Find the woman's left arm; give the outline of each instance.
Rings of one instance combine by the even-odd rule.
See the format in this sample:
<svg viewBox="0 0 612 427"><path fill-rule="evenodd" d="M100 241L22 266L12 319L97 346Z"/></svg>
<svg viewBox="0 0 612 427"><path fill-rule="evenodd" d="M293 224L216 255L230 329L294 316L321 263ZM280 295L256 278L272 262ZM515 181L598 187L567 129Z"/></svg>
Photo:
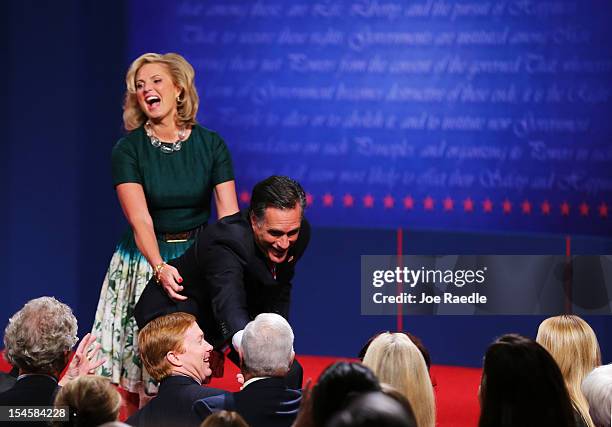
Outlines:
<svg viewBox="0 0 612 427"><path fill-rule="evenodd" d="M214 187L214 196L218 219L220 219L226 216L231 215L239 211L235 187L235 181L231 180L218 184Z"/></svg>

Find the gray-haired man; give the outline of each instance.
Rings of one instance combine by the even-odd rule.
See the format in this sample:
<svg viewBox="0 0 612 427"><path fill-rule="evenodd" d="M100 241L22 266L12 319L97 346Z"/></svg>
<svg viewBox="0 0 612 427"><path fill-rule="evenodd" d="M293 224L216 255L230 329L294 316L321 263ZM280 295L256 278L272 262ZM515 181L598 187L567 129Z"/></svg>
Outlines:
<svg viewBox="0 0 612 427"><path fill-rule="evenodd" d="M261 313L245 327L240 348L241 369L245 382L241 391L201 399L194 404L195 411L203 418L219 410L232 410L242 415L251 427L289 427L296 418L301 399L301 391L287 388L284 376L288 373L294 358L293 344L294 336L291 327L282 316L272 313Z"/></svg>

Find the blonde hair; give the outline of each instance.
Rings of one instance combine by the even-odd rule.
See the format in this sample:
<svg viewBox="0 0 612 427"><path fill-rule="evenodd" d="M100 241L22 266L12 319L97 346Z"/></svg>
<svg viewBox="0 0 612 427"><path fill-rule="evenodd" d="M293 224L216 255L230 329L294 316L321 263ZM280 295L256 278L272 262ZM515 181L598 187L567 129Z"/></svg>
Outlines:
<svg viewBox="0 0 612 427"><path fill-rule="evenodd" d="M172 371L172 367L166 358L167 352L174 351L181 353L185 352L184 343L184 335L188 328L196 322L195 317L191 314L180 312L176 312L156 318L150 322L139 332L138 341L140 356L144 366L153 379L160 381L170 375Z"/></svg>
<svg viewBox="0 0 612 427"><path fill-rule="evenodd" d="M98 426L98 425L117 420L122 403L120 394L110 383L109 379L98 376L81 376L61 387L55 399L55 407L65 406L69 407L70 415L70 420L68 425L78 427ZM64 426L64 422L54 423L57 426Z"/></svg>
<svg viewBox="0 0 612 427"><path fill-rule="evenodd" d="M594 426L589 413L589 405L581 389L582 381L593 369L601 364L601 356L598 341L592 328L580 317L573 315L563 315L546 319L539 325L536 341L547 349L557 363L561 371L573 405L590 427Z"/></svg>
<svg viewBox="0 0 612 427"><path fill-rule="evenodd" d="M404 334L387 332L380 335L372 341L364 357L363 363L371 369L382 383L390 384L403 394L408 400L412 408L419 427L433 427L435 423L435 403L432 385L423 356L414 343Z"/></svg>
<svg viewBox="0 0 612 427"><path fill-rule="evenodd" d="M170 74L174 85L180 89L180 93L177 99L177 112L175 120L178 127L189 127L197 123L196 119L199 103L199 99L194 80L195 74L193 66L180 55L175 53L158 54L154 53L145 53L132 62L126 74L126 91L123 108L123 119L125 129L129 131L137 128L146 122L147 118L138 103L136 92L136 75L142 66L146 64L155 63L164 65Z"/></svg>

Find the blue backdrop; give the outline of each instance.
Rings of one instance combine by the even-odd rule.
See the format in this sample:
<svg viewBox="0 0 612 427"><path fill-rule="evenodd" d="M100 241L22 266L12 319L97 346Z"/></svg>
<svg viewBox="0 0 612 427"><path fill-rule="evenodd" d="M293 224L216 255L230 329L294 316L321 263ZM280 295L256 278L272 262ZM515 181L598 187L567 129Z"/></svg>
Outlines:
<svg viewBox="0 0 612 427"><path fill-rule="evenodd" d="M311 2L192 0L180 2L131 1L129 25L130 59L147 51L180 52L194 65L202 98L200 121L222 132L231 148L244 201L253 183L273 173L291 175L301 181L311 196L309 216L315 225L371 227L412 227L423 228L608 234L612 229L607 211L611 203L612 188L609 108L612 101L611 5L564 0L542 3L531 1L443 1L380 2L372 0Z"/></svg>
<svg viewBox="0 0 612 427"><path fill-rule="evenodd" d="M566 253L566 234L571 236L572 253L612 253L609 216L601 215L600 206L610 206L610 69L610 34L602 23L611 20L610 6L565 2L371 2L292 2L104 2L68 0L57 4L29 0L2 1L0 13L7 56L2 71L8 96L1 108L8 132L1 161L2 193L0 263L3 279L0 317L4 322L30 298L52 294L75 308L82 334L90 330L102 280L114 246L126 226L110 181L110 150L122 133L121 108L125 72L133 57L147 51L177 50L195 64L202 99L200 121L223 134L233 154L241 198L258 178L277 171L298 177L312 196L308 215L315 223L311 247L297 269L291 318L299 353L354 356L366 339L379 330L396 328L396 318L359 315L359 263L361 254L393 254L398 246L395 228L402 227L404 253ZM512 331L534 336L540 317L489 317L405 316L403 326L421 336L432 351L434 362L478 366L487 344L498 335ZM588 317L600 338L606 361L612 361L612 320L608 317ZM529 72L538 56L557 63ZM580 203L588 205L587 215L580 215ZM568 202L568 215L561 211L562 202ZM546 200L551 212L541 212ZM523 201L532 208L523 214ZM466 199L474 204L466 212ZM505 199L511 207L504 213Z"/></svg>

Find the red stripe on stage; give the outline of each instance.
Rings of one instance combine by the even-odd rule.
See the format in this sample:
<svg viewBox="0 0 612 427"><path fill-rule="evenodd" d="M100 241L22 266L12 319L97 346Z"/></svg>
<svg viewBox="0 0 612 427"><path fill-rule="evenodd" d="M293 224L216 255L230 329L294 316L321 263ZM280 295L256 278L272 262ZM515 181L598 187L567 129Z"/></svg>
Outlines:
<svg viewBox="0 0 612 427"><path fill-rule="evenodd" d="M397 263L398 267L403 268L403 261L402 257L403 253L403 230L398 227L396 235L397 246L396 250L397 254ZM403 319L402 304L397 304L396 331L401 332L403 331ZM402 283L398 282L397 285L397 291L399 296L403 291L403 287Z"/></svg>

